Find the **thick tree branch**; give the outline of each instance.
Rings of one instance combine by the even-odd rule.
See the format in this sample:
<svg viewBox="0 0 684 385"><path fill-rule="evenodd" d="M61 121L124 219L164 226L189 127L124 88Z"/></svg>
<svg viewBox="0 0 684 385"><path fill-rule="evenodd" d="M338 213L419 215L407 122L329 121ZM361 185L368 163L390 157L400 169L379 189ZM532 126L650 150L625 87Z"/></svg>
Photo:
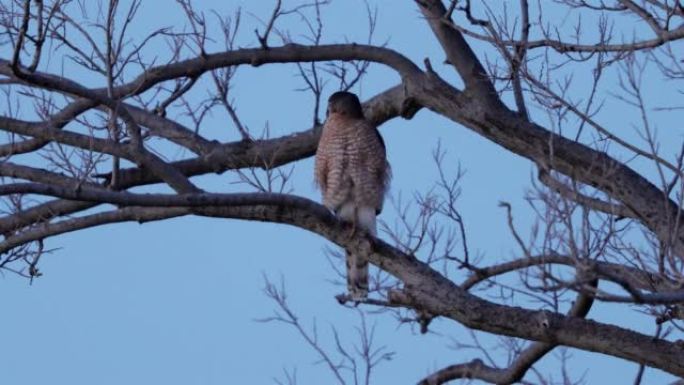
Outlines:
<svg viewBox="0 0 684 385"><path fill-rule="evenodd" d="M191 209L182 207L164 208L160 208L152 207L148 208L132 207L127 207L121 209L88 215L81 217L63 220L55 223L47 223L39 224L26 231L8 236L0 243L0 254L5 253L16 247L35 241L44 239L53 236L109 224L133 221L141 223L166 219L192 214Z"/></svg>
<svg viewBox="0 0 684 385"><path fill-rule="evenodd" d="M642 176L627 166L604 153L593 149L585 145L556 134L532 122L528 121L498 102L481 99L457 90L434 75L423 77L419 85L411 85L410 90L418 103L454 121L462 124L514 153L530 159L544 169L557 171L570 177L578 182L597 188L625 206L630 211L665 244L672 244L674 250L677 255L684 255L684 229L680 228L678 234L672 234L672 224L682 222L678 218L682 215L677 204L671 200L664 197L662 191Z"/></svg>
<svg viewBox="0 0 684 385"><path fill-rule="evenodd" d="M422 12L442 47L446 55L449 62L453 64L466 85L466 90L470 90L485 99L496 98L496 91L484 67L465 40L462 34L448 25L452 21L447 19L448 12L441 0L416 0Z"/></svg>
<svg viewBox="0 0 684 385"><path fill-rule="evenodd" d="M31 167L13 163L8 161L0 163L0 176L8 177L16 179L20 179L27 180L47 185L61 186L61 187L73 189L77 189L82 185L86 185L90 184L82 180L77 179L61 174L38 168ZM0 189L9 185L5 184L0 186ZM101 187L99 186L93 185L93 187Z"/></svg>
<svg viewBox="0 0 684 385"><path fill-rule="evenodd" d="M13 141L9 143L0 145L0 157L9 157L15 155L21 154L30 153L44 147L49 141L42 139L31 138L33 139L22 140L20 141Z"/></svg>
<svg viewBox="0 0 684 385"><path fill-rule="evenodd" d="M353 252L368 256L369 261L404 282L406 297L410 300L402 305L450 318L468 327L494 333L555 344L559 344L611 355L655 367L679 376L684 376L684 348L676 344L621 328L575 317L570 317L546 311L535 311L491 303L470 294L412 256L407 255L379 240L360 235L349 239L347 225L340 222L324 207L310 200L298 197L274 194L252 194L254 200L244 205L224 207L206 207L191 210L195 215L285 223L312 231ZM51 229L79 219L47 224L25 232L42 231L44 236ZM162 216L156 211L142 220ZM90 226L86 225L71 226L69 231ZM174 216L190 212L179 209ZM1 246L4 250L8 245L6 240ZM135 217L129 213L130 220ZM150 208L142 210L160 210Z"/></svg>
<svg viewBox="0 0 684 385"><path fill-rule="evenodd" d="M113 191L91 185L75 185L69 186L62 181L49 184L31 183L8 184L0 186L0 196L11 194L36 194L57 197L71 200L113 204L119 206L172 207L193 207L197 208L253 205L267 203L277 199L267 194L255 194L251 193L239 194L199 193L174 195L168 194L141 194ZM630 302L656 304L675 304L684 301L684 291L675 289L678 285L673 281L668 291L651 294L636 291L638 287L644 287L650 291L654 291L655 287L648 274L642 271L608 263L588 261L578 261L572 258L556 255L539 257L531 257L484 269L477 269L476 274L460 286L464 289L468 289L478 282L492 276L531 266L552 263L567 264L610 280L630 287L631 297L611 296L601 295L597 298L618 302ZM55 178L48 175L42 178L48 183Z"/></svg>
<svg viewBox="0 0 684 385"><path fill-rule="evenodd" d="M140 134L136 122L126 108L117 101L131 95L139 94L160 82L181 77L197 77L206 72L218 68L242 64L260 65L266 63L337 60L365 60L383 63L397 70L403 78L421 75L421 71L409 60L392 50L373 46L350 44L351 45L305 46L290 44L285 46L266 49L243 49L210 55L202 55L198 58L149 69L135 80L127 84L114 88L92 90L66 78L40 73L31 73L20 67L4 60L0 60L0 74L15 78L33 85L51 90L85 98L106 106L123 118L132 129L133 143L125 148L117 149L118 144L96 139L98 150L115 156L128 158L154 172L179 191L191 191L197 188L172 166L167 167L152 154L145 150L142 144L135 136ZM39 130L29 130L30 126L24 122L5 119L0 124L8 127L11 131L27 135L40 136ZM83 146L82 141L77 141L71 133L59 133L52 130L51 134L54 138L68 136L70 146L79 143ZM139 118L146 116L140 114Z"/></svg>
<svg viewBox="0 0 684 385"><path fill-rule="evenodd" d="M143 93L155 85L168 80L187 77L197 77L209 71L220 68L245 64L255 66L271 63L287 63L340 60L344 61L363 60L384 64L395 70L404 78L418 75L422 73L416 65L404 56L390 49L368 45L349 44L308 46L295 44L289 44L281 47L242 49L206 55L165 65L150 68L130 82L112 89L111 98L117 100ZM107 98L107 88L87 89L74 81L55 75L33 73L30 81L37 86L74 95L88 95L93 98ZM0 58L0 75L4 75L12 78L26 76L25 68L15 74L9 61Z"/></svg>
<svg viewBox="0 0 684 385"><path fill-rule="evenodd" d="M189 213L205 216L275 222L288 224L312 231L353 252L368 256L369 261L404 282L407 301L399 304L452 319L468 327L494 333L555 344L559 344L611 355L655 367L676 375L684 376L684 348L674 343L614 326L544 311L535 311L491 303L468 293L414 257L407 255L379 240L360 235L349 239L347 225L340 222L324 207L310 200L298 197L274 194L251 194L254 200L244 201L245 205L222 207L207 207L190 210L146 208L140 220L150 220ZM91 226L87 224L72 224L80 219L74 219L38 227L15 237L28 237L19 241L5 240L0 247L6 250L10 242L15 244L24 242L39 235L28 236L32 232L42 231L41 237L61 226L70 231ZM136 215L128 213L128 220L134 219ZM178 210L171 213L153 210ZM135 212L136 208L127 208L128 212ZM116 212L102 215L117 216ZM108 224L116 220L107 218Z"/></svg>
<svg viewBox="0 0 684 385"><path fill-rule="evenodd" d="M662 191L633 170L604 153L592 149L584 145L555 134L509 110L499 99L480 95L469 95L467 86L465 92L460 92L432 74L422 77L419 85L409 87L420 104L472 129L513 152L533 160L544 168L565 174L580 182L597 188L623 204L627 210L633 213L666 244L672 243L677 255L684 255L684 229L672 240L672 224L681 222L676 219L681 216L680 208L673 201L663 198ZM481 67L475 55L457 30L451 29L449 33L450 39L444 38L446 32L434 24L446 11L440 1L419 0L420 9L429 15L428 21L448 56L460 53L458 69L463 77L471 76L471 81L477 79L467 72L463 73L468 67L478 72Z"/></svg>
<svg viewBox="0 0 684 385"><path fill-rule="evenodd" d="M320 125L305 131L273 139L257 140L248 142L242 141L214 145L208 153L194 158L170 163L175 168L188 177L213 173L221 173L229 170L250 167L257 167L265 169L271 169L314 155L320 133ZM412 117L420 107L408 95L404 86L397 85L373 97L363 104L365 114L368 119L379 125L397 116ZM0 218L0 233L12 232L36 222L81 211L93 207L95 203L58 200L27 209L16 214ZM122 169L119 174L118 188L124 189L136 186L161 182L158 178L143 168ZM39 123L20 122L16 124L31 126ZM34 128L36 130L45 127L41 125ZM135 109L131 115L136 116Z"/></svg>

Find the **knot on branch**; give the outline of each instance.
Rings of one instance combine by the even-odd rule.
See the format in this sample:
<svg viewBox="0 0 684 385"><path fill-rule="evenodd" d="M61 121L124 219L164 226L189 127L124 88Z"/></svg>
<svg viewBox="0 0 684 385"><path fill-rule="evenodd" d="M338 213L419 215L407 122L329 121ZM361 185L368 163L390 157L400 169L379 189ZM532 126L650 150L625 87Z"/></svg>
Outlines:
<svg viewBox="0 0 684 385"><path fill-rule="evenodd" d="M406 97L402 102L400 113L401 117L405 119L412 119L415 115L421 108L421 107L416 101L413 97Z"/></svg>
<svg viewBox="0 0 684 385"><path fill-rule="evenodd" d="M669 321L678 319L680 320L684 319L684 305L671 305L673 306L668 306L666 310L660 315L656 319L656 325L660 325Z"/></svg>
<svg viewBox="0 0 684 385"><path fill-rule="evenodd" d="M250 61L250 65L254 67L257 67L264 63L263 62L259 57L255 56L253 56Z"/></svg>
<svg viewBox="0 0 684 385"><path fill-rule="evenodd" d="M420 330L421 334L425 334L429 331L428 327L432 320L435 318L431 313L424 311L420 310L422 311L417 311L417 315L416 320L419 324L420 326Z"/></svg>
<svg viewBox="0 0 684 385"><path fill-rule="evenodd" d="M553 313L547 310L543 310L538 313L536 318L536 322L542 333L547 334L551 332L555 328L553 317Z"/></svg>
<svg viewBox="0 0 684 385"><path fill-rule="evenodd" d="M437 316L421 308L419 302L414 299L406 290L388 290L388 297L390 306L402 306L415 309L416 317L412 320L419 324L421 334L426 334L429 330L429 326L431 322Z"/></svg>

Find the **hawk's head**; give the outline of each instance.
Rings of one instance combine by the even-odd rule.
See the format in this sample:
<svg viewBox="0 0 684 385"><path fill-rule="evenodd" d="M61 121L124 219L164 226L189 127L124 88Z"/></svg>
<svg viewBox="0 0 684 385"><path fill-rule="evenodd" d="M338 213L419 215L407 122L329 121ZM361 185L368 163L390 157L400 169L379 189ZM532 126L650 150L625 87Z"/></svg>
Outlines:
<svg viewBox="0 0 684 385"><path fill-rule="evenodd" d="M330 97L329 96L327 113L328 115L337 114L356 119L363 119L364 117L361 104L357 96L353 93L342 91L333 93Z"/></svg>

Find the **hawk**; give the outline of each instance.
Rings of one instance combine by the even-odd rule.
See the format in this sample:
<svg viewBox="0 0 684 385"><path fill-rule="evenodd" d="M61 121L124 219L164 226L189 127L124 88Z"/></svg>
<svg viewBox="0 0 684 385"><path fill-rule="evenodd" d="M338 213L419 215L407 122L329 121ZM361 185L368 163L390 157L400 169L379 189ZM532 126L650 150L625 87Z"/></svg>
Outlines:
<svg viewBox="0 0 684 385"><path fill-rule="evenodd" d="M323 205L332 210L339 218L363 229L373 236L377 235L376 216L382 211L384 196L388 187L390 176L390 168L386 158L385 144L376 127L364 117L360 101L355 94L348 92L335 92L328 100L327 116L317 150L315 160L315 179L322 192ZM368 292L368 261L360 256L346 252L346 259L348 291L354 301L366 300Z"/></svg>

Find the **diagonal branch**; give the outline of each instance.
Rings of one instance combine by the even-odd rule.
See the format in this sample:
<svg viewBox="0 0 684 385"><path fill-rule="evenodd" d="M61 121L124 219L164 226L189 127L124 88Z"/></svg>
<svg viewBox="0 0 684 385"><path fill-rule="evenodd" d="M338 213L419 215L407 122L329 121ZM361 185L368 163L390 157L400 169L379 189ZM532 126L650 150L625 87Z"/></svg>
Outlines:
<svg viewBox="0 0 684 385"><path fill-rule="evenodd" d="M97 141L102 148L115 149L120 153L111 155L124 157L150 170L179 192L193 192L199 190L184 175L155 155L146 150L142 141L140 128L127 111L118 101L100 93L94 92L74 82L64 81L60 78L27 72L22 68L11 67L12 74L23 81L32 84L51 90L64 92L84 98L105 106L124 121L131 137L130 145L122 146L113 141L86 137L85 143ZM85 137L82 135L50 129L50 133L55 137L64 137L73 139L72 143L84 145L83 140L79 141L77 137ZM12 127L23 128L31 128L21 122L7 118L0 118L0 125L8 127L8 131L12 131ZM33 136L41 137L45 135L35 130ZM111 94L111 88L107 93ZM26 133L21 134L32 135Z"/></svg>
<svg viewBox="0 0 684 385"><path fill-rule="evenodd" d="M578 182L598 189L622 204L630 211L666 245L672 245L675 255L684 255L684 229L678 229L677 233L673 234L672 223L681 223L682 214L678 204L666 197L661 190L634 170L605 153L554 133L541 126L527 120L498 101L470 97L467 93L458 91L443 80L432 74L432 76L424 76L418 86L411 86L412 95L419 104L471 129L512 152L530 159L544 169L557 171L572 178Z"/></svg>
<svg viewBox="0 0 684 385"><path fill-rule="evenodd" d="M419 382L419 385L440 385L452 380L463 378L473 378L494 384L511 384L521 381L529 369L549 352L554 349L557 345L552 343L535 342L522 351L508 367L504 369L487 366L481 360L476 359L468 363L451 365L441 369ZM568 312L568 316L585 318L593 304L593 298L584 294L579 294L576 300L571 308ZM590 286L595 288L599 282L595 280L590 283Z"/></svg>
<svg viewBox="0 0 684 385"><path fill-rule="evenodd" d="M641 18L646 22L656 35L660 37L663 32L665 32L656 19L645 9L630 0L619 0L623 5Z"/></svg>
<svg viewBox="0 0 684 385"><path fill-rule="evenodd" d="M582 194L575 188L570 187L558 180L554 178L547 172L540 169L538 176L539 180L549 188L566 198L578 203L593 210L625 218L637 218L636 214L624 206L604 201L603 200Z"/></svg>
<svg viewBox="0 0 684 385"><path fill-rule="evenodd" d="M443 4L441 0L415 0L442 47L446 55L449 62L454 66L466 85L466 90L472 90L481 96L491 98L496 98L496 92L492 83L485 69L460 32L450 27L451 20L445 19L449 13Z"/></svg>

